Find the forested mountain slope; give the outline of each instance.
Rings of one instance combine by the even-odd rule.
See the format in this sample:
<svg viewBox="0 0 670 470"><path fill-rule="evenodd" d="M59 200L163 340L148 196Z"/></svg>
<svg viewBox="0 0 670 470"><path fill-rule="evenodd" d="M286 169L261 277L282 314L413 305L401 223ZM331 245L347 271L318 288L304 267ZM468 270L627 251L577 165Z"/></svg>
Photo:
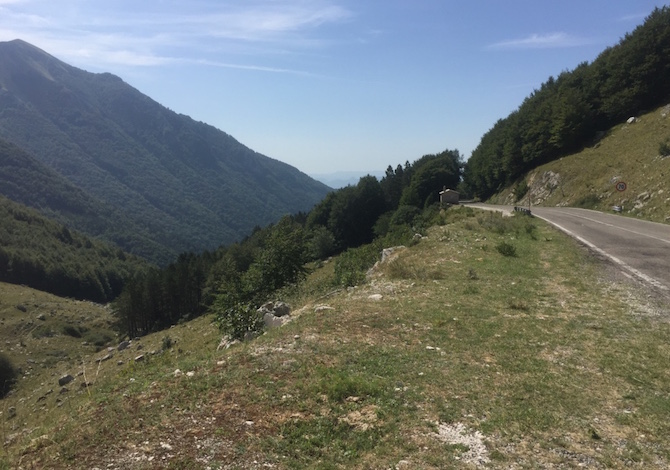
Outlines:
<svg viewBox="0 0 670 470"><path fill-rule="evenodd" d="M141 254L164 264L174 258L174 253L205 250L234 241L249 233L253 227L276 221L284 214L308 210L328 192L329 188L288 165L254 152L220 130L169 110L111 74L93 74L70 66L23 41L0 42L0 137L16 145L75 186L120 215L125 221L120 228L127 233L110 234L104 227L94 231L75 218L71 219L47 199L40 210L58 212L76 227L112 240L130 252ZM161 249L155 249L132 234L139 225ZM31 188L31 183L16 176L12 182L16 187Z"/></svg>
<svg viewBox="0 0 670 470"><path fill-rule="evenodd" d="M498 121L483 137L467 163L464 174L465 188L473 195L486 199L516 181L521 175L540 165L577 151L593 143L609 129L630 117L666 104L670 99L670 6L654 10L644 23L622 39L618 44L603 51L592 64L582 63L572 71L563 72L556 78L551 77L522 103L518 109L505 118Z"/></svg>
<svg viewBox="0 0 670 470"><path fill-rule="evenodd" d="M118 295L127 279L149 268L148 264L145 260L128 254L109 243L90 239L75 231L71 231L64 225L48 219L34 210L14 202L0 195L0 281L25 285L61 296L103 302L110 301Z"/></svg>
<svg viewBox="0 0 670 470"><path fill-rule="evenodd" d="M169 247L162 246L154 240L146 228L127 217L119 210L86 192L15 145L0 138L0 194L23 205L38 209L45 216L94 236L114 242L121 246L133 246L136 254L151 259L154 253L161 253L161 258L172 259L179 254Z"/></svg>

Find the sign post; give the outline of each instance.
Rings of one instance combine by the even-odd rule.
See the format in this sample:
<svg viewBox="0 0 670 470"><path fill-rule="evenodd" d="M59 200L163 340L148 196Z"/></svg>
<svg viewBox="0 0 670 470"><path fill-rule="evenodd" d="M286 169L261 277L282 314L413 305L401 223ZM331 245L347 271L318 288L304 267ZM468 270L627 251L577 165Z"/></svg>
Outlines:
<svg viewBox="0 0 670 470"><path fill-rule="evenodd" d="M622 193L627 189L627 185L624 181L620 181L616 183L615 187L618 192ZM618 206L614 206L613 209L616 212L622 212L623 210L623 202L622 200L622 204Z"/></svg>

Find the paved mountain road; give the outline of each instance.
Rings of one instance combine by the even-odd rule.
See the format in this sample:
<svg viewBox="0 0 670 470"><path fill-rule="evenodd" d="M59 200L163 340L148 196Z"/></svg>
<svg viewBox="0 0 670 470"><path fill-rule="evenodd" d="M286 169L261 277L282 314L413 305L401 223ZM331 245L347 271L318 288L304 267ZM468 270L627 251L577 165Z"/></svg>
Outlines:
<svg viewBox="0 0 670 470"><path fill-rule="evenodd" d="M603 213L585 209L550 207L532 207L531 211L533 215L546 221L583 243L593 250L609 258L623 269L666 293L670 293L670 225L656 223L625 217L620 215ZM514 207L483 204L466 204L471 207L506 212L511 212Z"/></svg>

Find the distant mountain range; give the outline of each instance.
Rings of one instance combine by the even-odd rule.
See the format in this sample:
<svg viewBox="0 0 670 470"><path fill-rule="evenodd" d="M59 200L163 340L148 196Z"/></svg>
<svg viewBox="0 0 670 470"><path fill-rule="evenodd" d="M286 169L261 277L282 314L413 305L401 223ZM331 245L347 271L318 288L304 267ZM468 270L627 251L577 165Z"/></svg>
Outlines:
<svg viewBox="0 0 670 470"><path fill-rule="evenodd" d="M340 171L338 172L315 174L314 173L310 174L311 177L323 183L332 188L337 189L351 185L355 185L359 182L360 178L369 175L374 176L380 181L385 175L385 171L372 171L368 172L358 171Z"/></svg>
<svg viewBox="0 0 670 470"><path fill-rule="evenodd" d="M85 233L114 242L125 250L161 264L169 262L182 252L211 249L247 236L255 226L265 226L286 214L307 211L330 191L329 187L288 165L255 152L220 130L169 110L110 73L94 74L69 66L23 40L0 43L0 193Z"/></svg>

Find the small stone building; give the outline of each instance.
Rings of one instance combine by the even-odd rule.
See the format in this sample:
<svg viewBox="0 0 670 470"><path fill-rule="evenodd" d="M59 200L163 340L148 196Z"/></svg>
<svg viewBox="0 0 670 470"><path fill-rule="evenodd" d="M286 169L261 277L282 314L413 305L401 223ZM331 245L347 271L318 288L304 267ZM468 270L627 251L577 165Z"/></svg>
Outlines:
<svg viewBox="0 0 670 470"><path fill-rule="evenodd" d="M440 204L459 204L459 192L444 187L442 191L439 192L440 200Z"/></svg>

